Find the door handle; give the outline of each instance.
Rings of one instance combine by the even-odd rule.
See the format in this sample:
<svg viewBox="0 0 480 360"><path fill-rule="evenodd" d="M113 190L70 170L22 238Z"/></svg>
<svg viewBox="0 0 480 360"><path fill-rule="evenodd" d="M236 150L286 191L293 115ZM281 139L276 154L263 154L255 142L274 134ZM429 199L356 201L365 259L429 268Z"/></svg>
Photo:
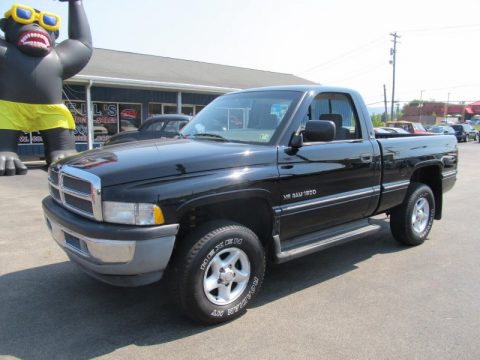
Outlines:
<svg viewBox="0 0 480 360"><path fill-rule="evenodd" d="M370 163L372 162L372 158L373 158L372 154L368 153L364 153L360 155L360 159L362 163Z"/></svg>

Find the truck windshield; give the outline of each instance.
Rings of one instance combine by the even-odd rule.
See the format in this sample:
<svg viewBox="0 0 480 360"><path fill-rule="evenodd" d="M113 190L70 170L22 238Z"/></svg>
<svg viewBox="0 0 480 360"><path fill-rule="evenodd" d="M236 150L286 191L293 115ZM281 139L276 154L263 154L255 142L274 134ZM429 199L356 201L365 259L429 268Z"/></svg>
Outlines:
<svg viewBox="0 0 480 360"><path fill-rule="evenodd" d="M186 126L182 129L181 136L202 140L240 142L262 144L269 144L279 128L291 115L303 93L298 91L274 90L270 91L260 91L244 92L225 95L216 99L205 108Z"/></svg>

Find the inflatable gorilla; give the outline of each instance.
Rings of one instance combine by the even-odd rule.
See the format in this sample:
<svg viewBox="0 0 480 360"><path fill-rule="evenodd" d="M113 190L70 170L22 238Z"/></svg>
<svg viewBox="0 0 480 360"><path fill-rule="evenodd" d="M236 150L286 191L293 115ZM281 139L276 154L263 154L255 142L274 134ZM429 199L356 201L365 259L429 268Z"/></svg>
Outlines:
<svg viewBox="0 0 480 360"><path fill-rule="evenodd" d="M0 29L5 33L5 39L0 38L0 175L26 175L27 169L16 154L18 138L22 131L27 132L39 130L43 139L47 164L75 152L75 140L73 132L75 125L72 115L62 101L62 81L78 73L88 62L92 53L92 43L89 25L81 0L59 0L69 2L69 38L55 46L55 42L59 35L60 19L57 15L22 5L13 5L0 21Z"/></svg>

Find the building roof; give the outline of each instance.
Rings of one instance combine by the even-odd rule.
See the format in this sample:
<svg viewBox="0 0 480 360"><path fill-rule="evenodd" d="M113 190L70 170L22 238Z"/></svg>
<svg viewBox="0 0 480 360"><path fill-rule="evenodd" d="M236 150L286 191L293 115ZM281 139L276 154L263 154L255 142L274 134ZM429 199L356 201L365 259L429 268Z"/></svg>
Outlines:
<svg viewBox="0 0 480 360"><path fill-rule="evenodd" d="M90 63L78 74L67 81L71 83L87 83L91 80L94 85L132 87L152 89L164 89L213 93L223 93L246 88L281 85L315 84L314 82L289 74L266 71L180 59L118 51L95 48Z"/></svg>
<svg viewBox="0 0 480 360"><path fill-rule="evenodd" d="M448 105L444 102L432 102L426 101L421 103L416 102L408 105L404 107L403 112L405 116L419 116L419 114L426 115L431 115L435 114L438 116L445 116L445 110L447 110L447 114L452 115L462 114L464 112L466 105L458 104L448 104Z"/></svg>
<svg viewBox="0 0 480 360"><path fill-rule="evenodd" d="M480 101L476 101L478 102L471 103L467 105L465 110L468 114L479 115L480 113Z"/></svg>

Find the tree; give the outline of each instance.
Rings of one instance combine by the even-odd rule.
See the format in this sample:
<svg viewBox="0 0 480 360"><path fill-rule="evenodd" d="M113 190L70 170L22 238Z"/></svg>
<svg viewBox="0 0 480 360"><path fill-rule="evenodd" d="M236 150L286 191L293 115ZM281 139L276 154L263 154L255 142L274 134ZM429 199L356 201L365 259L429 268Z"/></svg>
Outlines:
<svg viewBox="0 0 480 360"><path fill-rule="evenodd" d="M382 120L382 115L380 114L372 114L371 116L371 120L374 127L380 127L385 126L385 124Z"/></svg>

